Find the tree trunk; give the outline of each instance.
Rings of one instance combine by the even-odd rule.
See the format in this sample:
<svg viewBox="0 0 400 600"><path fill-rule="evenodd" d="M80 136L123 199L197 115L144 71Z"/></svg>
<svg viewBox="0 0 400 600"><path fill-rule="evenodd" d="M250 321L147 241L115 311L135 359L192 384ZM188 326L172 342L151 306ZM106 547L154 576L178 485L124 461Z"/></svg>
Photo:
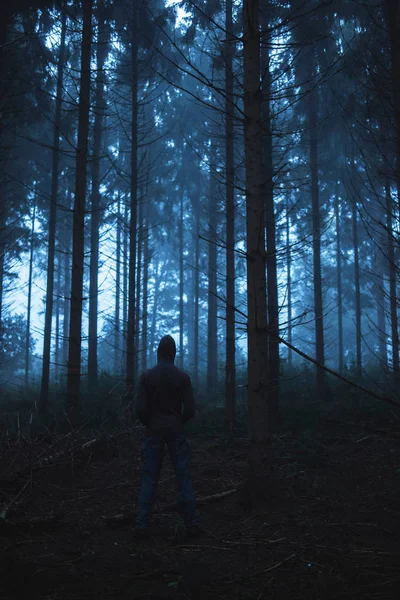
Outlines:
<svg viewBox="0 0 400 600"><path fill-rule="evenodd" d="M32 286L33 268L33 257L35 228L36 206L36 194L35 194L31 227L30 250L29 266L28 287L27 313L26 334L25 357L25 390L27 390L29 383L30 355L30 333L31 311Z"/></svg>
<svg viewBox="0 0 400 600"><path fill-rule="evenodd" d="M120 375L120 295L120 282L121 278L120 274L121 252L121 223L120 196L118 196L117 219L117 229L116 252L116 280L115 303L115 313L114 336L114 375Z"/></svg>
<svg viewBox="0 0 400 600"><path fill-rule="evenodd" d="M138 375L139 363L140 335L141 335L140 326L140 306L142 298L141 298L142 274L142 255L143 233L143 210L142 212L144 192L142 188L140 195L140 202L138 208L138 233L136 279L136 311L135 316L136 330L135 343L134 380L136 381Z"/></svg>
<svg viewBox="0 0 400 600"><path fill-rule="evenodd" d="M379 353L379 358L384 370L386 370L388 365L387 348L386 314L385 307L385 291L384 274L388 271L383 265L381 250L377 247L375 250L375 266L376 280L374 285L375 291L375 296L377 312L377 330Z"/></svg>
<svg viewBox="0 0 400 600"><path fill-rule="evenodd" d="M288 321L287 328L288 343L292 345L293 342L292 337L292 287L291 266L292 260L291 256L290 239L290 222L289 201L287 198L286 203L286 258L287 280L287 304L288 308L287 313L287 317ZM288 348L288 366L291 367L293 354L291 348Z"/></svg>
<svg viewBox="0 0 400 600"><path fill-rule="evenodd" d="M389 185L386 185L386 197L387 219L387 255L389 266L389 294L390 308L391 326L392 348L392 363L395 383L397 379L399 368L399 350L398 327L397 302L397 295L396 291L397 284L393 231L393 202Z"/></svg>
<svg viewBox="0 0 400 600"><path fill-rule="evenodd" d="M104 65L107 54L107 35L105 31L104 9L103 2L99 2L97 10L98 35L96 56L97 68L95 98L95 115L93 139L92 185L91 196L91 225L90 248L90 270L89 293L89 314L88 323L89 327L88 340L88 390L90 395L95 395L97 391L98 379L98 362L97 358L98 336L98 283L99 261L99 235L101 203L100 189L102 138L105 107L104 92Z"/></svg>
<svg viewBox="0 0 400 600"><path fill-rule="evenodd" d="M71 287L71 250L69 241L72 233L69 230L69 224L65 218L63 236L64 234L64 277L63 325L63 362L66 367L68 361L69 337L69 321L70 309ZM71 193L68 188L67 197L67 208L71 208Z"/></svg>
<svg viewBox="0 0 400 600"><path fill-rule="evenodd" d="M318 139L317 124L318 104L317 89L310 93L308 102L309 106L310 144L311 196L312 194L312 214L313 236L313 272L314 294L315 330L316 354L316 359L319 364L324 366L325 362L324 355L324 333L323 314L322 291L321 258L321 241L320 218L318 168ZM323 397L325 390L325 371L316 366L316 388L318 397Z"/></svg>
<svg viewBox="0 0 400 600"><path fill-rule="evenodd" d="M194 289L194 339L193 341L194 345L193 358L194 363L193 376L194 387L198 395L199 385L199 301L200 279L200 222L199 211L197 207L196 213L195 236L194 244L195 250L195 266Z"/></svg>
<svg viewBox="0 0 400 600"><path fill-rule="evenodd" d="M61 115L63 88L63 81L65 57L65 48L66 26L67 13L65 8L61 8L62 20L59 57L57 75L57 84L55 114L53 142L52 170L50 203L48 243L47 272L44 334L43 349L43 359L41 385L39 403L39 409L44 418L47 414L48 410L48 399L50 368L51 335L53 306L54 284L55 245L56 225L56 212L58 197L59 169L59 157Z"/></svg>
<svg viewBox="0 0 400 600"><path fill-rule="evenodd" d="M235 254L234 250L235 238L235 196L234 183L235 179L234 168L234 107L233 84L233 5L232 0L226 0L225 27L226 31L225 52L225 155L226 165L225 169L226 185L225 191L226 195L226 355L225 378L225 420L228 431L232 432L235 425L236 393L236 375L235 356L236 352L235 337Z"/></svg>
<svg viewBox="0 0 400 600"><path fill-rule="evenodd" d="M278 339L279 333L279 316L278 293L276 249L276 235L273 181L273 154L270 105L271 89L270 60L268 42L264 35L261 55L262 65L262 94L263 98L262 107L263 131L264 175L265 219L267 246L267 257L266 261L267 275L267 294L268 302L267 306L268 320L268 403L270 424L277 421L279 414L279 343ZM261 23L261 29L266 32L269 25L269 0L262 0Z"/></svg>
<svg viewBox="0 0 400 600"><path fill-rule="evenodd" d="M76 158L76 173L73 215L73 236L70 323L67 386L67 413L70 424L74 427L78 424L80 400L81 368L82 319L83 299L84 245L84 223L87 182L88 135L89 129L90 89L90 60L91 56L93 0L82 0L83 18L82 53L80 82L79 109L78 140Z"/></svg>
<svg viewBox="0 0 400 600"><path fill-rule="evenodd" d="M135 338L136 334L135 323L136 306L135 289L136 250L137 238L137 205L138 167L137 163L138 143L138 6L135 1L132 6L131 59L132 98L131 129L131 164L130 187L130 200L129 251L128 294L128 311L126 367L126 393L128 402L132 401L134 393L134 366Z"/></svg>
<svg viewBox="0 0 400 600"><path fill-rule="evenodd" d="M148 337L148 278L150 257L149 248L149 237L148 214L148 202L146 198L143 207L143 234L144 238L143 261L143 292L142 315L142 357L141 366L143 372L147 369Z"/></svg>
<svg viewBox="0 0 400 600"><path fill-rule="evenodd" d="M3 298L4 276L5 259L6 249L5 239L6 219L6 215L5 208L1 206L0 202L0 342L1 344L2 332L2 318Z"/></svg>
<svg viewBox="0 0 400 600"><path fill-rule="evenodd" d="M336 254L337 276L337 297L338 319L338 366L339 374L342 374L344 365L343 362L344 357L343 346L343 311L342 276L342 261L341 238L341 232L339 208L339 200L338 187L336 184L335 197L335 214L336 236Z"/></svg>
<svg viewBox="0 0 400 600"><path fill-rule="evenodd" d="M184 266L183 255L184 239L183 241L184 233L183 223L184 209L184 192L182 188L180 199L180 211L178 228L179 246L179 346L178 363L180 368L183 369L184 363L184 344L183 340L184 316L184 302L183 298L184 290Z"/></svg>
<svg viewBox="0 0 400 600"><path fill-rule="evenodd" d="M361 307L360 284L359 252L358 243L357 207L355 197L352 202L352 231L354 255L354 271L355 293L355 310L356 332L356 375L359 382L362 375L362 364L361 343L362 339L361 324ZM354 161L352 161L353 166L354 168Z"/></svg>
<svg viewBox="0 0 400 600"><path fill-rule="evenodd" d="M247 293L248 377L249 459L249 469L248 492L253 499L261 500L264 496L271 451L271 442L268 429L268 417L266 397L267 387L267 369L266 282L266 258L264 238L264 221L265 200L263 186L265 178L262 147L262 99L260 87L260 44L258 0L244 0L243 9L244 27L243 44L244 66L244 137L246 180L246 227L247 249Z"/></svg>
<svg viewBox="0 0 400 600"><path fill-rule="evenodd" d="M208 246L208 310L207 355L207 395L215 404L216 398L218 368L217 361L217 255L217 206L215 172L217 158L215 145L212 140L210 151L210 174L209 188L208 235L209 239Z"/></svg>
<svg viewBox="0 0 400 600"><path fill-rule="evenodd" d="M122 354L125 360L125 368L126 366L127 341L128 313L128 271L129 267L128 246L129 235L128 220L128 208L127 203L125 203L124 213L123 244L123 308L123 343Z"/></svg>
<svg viewBox="0 0 400 600"><path fill-rule="evenodd" d="M57 285L56 289L55 312L55 338L54 367L54 378L56 383L58 384L59 380L60 354L60 307L61 285L61 260L60 255L58 255L57 262Z"/></svg>
<svg viewBox="0 0 400 600"><path fill-rule="evenodd" d="M0 344L2 337L3 305L4 281L4 274L6 246L5 241L5 234L7 219L5 201L3 195L0 198ZM6 4L2 9L2 17L0 20L0 70L3 60L3 46L7 41L7 31L10 14L9 13L9 8ZM0 131L4 130L2 122L3 117L0 111Z"/></svg>
<svg viewBox="0 0 400 600"><path fill-rule="evenodd" d="M396 145L395 172L397 183L397 188L400 189L400 0L385 0L387 24L390 38L391 64L391 78L393 106L396 130Z"/></svg>

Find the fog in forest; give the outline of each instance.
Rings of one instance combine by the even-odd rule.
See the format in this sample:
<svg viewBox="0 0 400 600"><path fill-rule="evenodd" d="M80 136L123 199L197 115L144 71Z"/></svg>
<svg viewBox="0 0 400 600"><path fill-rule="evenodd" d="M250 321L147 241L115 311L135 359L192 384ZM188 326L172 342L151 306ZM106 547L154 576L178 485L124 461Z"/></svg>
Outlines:
<svg viewBox="0 0 400 600"><path fill-rule="evenodd" d="M236 414L261 393L273 419L282 400L292 396L298 403L313 395L335 399L336 374L375 393L393 397L399 368L398 295L400 115L400 54L393 7L397 3L295 0L285 3L261 0L257 17L245 18L241 2L160 0L18 1L1 7L0 48L0 402L6 410L34 405L43 415L66 410L75 424L86 405L120 411L135 399L138 375L155 363L158 339L169 332L177 342L177 365L189 372L199 405L223 408L232 427Z"/></svg>

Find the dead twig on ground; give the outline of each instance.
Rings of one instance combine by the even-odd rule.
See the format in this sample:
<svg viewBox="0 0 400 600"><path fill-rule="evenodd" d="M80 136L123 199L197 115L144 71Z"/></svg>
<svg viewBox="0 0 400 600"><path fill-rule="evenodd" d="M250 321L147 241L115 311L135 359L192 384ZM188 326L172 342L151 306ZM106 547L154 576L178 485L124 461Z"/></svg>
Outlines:
<svg viewBox="0 0 400 600"><path fill-rule="evenodd" d="M280 567L291 559L296 556L296 553L292 553L292 554L282 561L279 562L266 569L254 571L252 571L245 575L238 577L227 582L226 583L227 585L238 582L244 578L250 577L252 578L256 576L265 574Z"/></svg>

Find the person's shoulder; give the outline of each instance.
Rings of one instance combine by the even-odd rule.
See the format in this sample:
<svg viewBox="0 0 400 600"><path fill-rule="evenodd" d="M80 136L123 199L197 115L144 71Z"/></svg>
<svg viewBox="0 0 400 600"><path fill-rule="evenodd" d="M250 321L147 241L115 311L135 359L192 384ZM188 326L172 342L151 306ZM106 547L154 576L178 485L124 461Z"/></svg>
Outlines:
<svg viewBox="0 0 400 600"><path fill-rule="evenodd" d="M139 378L139 383L141 382L143 383L148 380L155 368L156 367L152 367L142 372Z"/></svg>
<svg viewBox="0 0 400 600"><path fill-rule="evenodd" d="M190 382L190 375L186 371L175 366L176 369L179 374L180 377L183 382Z"/></svg>

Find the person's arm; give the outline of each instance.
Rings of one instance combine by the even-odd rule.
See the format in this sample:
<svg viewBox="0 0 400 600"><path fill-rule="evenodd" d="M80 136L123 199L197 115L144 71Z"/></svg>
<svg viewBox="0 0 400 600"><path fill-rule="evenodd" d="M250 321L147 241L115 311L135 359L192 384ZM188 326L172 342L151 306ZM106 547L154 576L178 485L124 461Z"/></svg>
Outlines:
<svg viewBox="0 0 400 600"><path fill-rule="evenodd" d="M149 424L150 414L148 394L146 389L145 382L145 378L143 373L139 379L138 394L138 398L136 408L136 414L139 419L143 425L148 426Z"/></svg>
<svg viewBox="0 0 400 600"><path fill-rule="evenodd" d="M183 394L183 410L182 414L183 422L185 423L193 417L195 413L195 403L191 381L188 375L184 383Z"/></svg>

